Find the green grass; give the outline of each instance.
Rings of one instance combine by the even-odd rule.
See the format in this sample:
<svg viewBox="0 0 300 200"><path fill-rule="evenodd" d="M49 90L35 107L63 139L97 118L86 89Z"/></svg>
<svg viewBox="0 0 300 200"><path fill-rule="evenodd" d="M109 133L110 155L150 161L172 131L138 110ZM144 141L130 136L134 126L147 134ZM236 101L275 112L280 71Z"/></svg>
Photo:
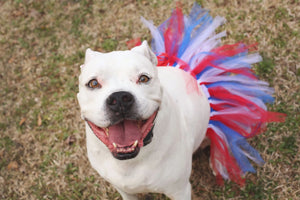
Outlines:
<svg viewBox="0 0 300 200"><path fill-rule="evenodd" d="M118 44L118 41L114 39L105 39L102 44L102 48L106 51L111 51L115 50Z"/></svg>
<svg viewBox="0 0 300 200"><path fill-rule="evenodd" d="M10 137L6 136L2 138L0 138L0 147L1 149L5 149L5 151L9 152L14 145L14 143L12 139Z"/></svg>
<svg viewBox="0 0 300 200"><path fill-rule="evenodd" d="M262 62L258 63L255 69L256 70L256 74L261 78L265 78L269 77L269 81L271 79L272 75L273 73L274 75L274 71L275 63L271 58L267 57L262 54L262 58L263 58Z"/></svg>

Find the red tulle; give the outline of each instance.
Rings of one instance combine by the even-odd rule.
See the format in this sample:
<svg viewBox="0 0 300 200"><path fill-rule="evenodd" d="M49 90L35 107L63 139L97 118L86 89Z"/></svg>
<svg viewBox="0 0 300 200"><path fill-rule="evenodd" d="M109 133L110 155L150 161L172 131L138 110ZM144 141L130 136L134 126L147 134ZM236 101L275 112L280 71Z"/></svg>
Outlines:
<svg viewBox="0 0 300 200"><path fill-rule="evenodd" d="M240 74L244 75L252 79L257 79L252 70L248 68L244 67L239 68L235 69L227 69L215 63L218 60L224 60L229 57L239 55L237 54L242 53L246 51L254 45L247 46L240 43L236 44L230 45L226 45L216 48L212 50L213 53L205 57L191 72L192 75L196 75L200 73L206 68L210 66L218 69L222 70L219 75L227 73ZM204 84L206 83L202 83L200 84Z"/></svg>
<svg viewBox="0 0 300 200"><path fill-rule="evenodd" d="M251 113L251 115L245 112L245 113L239 112L241 113L225 114L212 116L211 119L212 120L220 121L232 129L238 132L245 137L249 138L260 133L265 126L263 125L268 122L283 122L286 115L282 113L272 112L265 110L257 105L253 102L242 97L231 93L222 86L213 87L208 89L209 93L210 93L211 97L218 99L222 99L222 101L226 101L226 103L220 104L211 104L211 106L215 111L219 112L223 110L227 109L231 107L240 107L238 108L246 107ZM251 128L249 130L245 129L245 127ZM251 116L256 115L253 117Z"/></svg>
<svg viewBox="0 0 300 200"><path fill-rule="evenodd" d="M163 53L158 56L157 55L158 62L157 66L161 67L173 65L175 63L176 63L180 66L181 70L182 68L187 69L189 69L189 65L185 62L177 57L170 57L165 53Z"/></svg>
<svg viewBox="0 0 300 200"><path fill-rule="evenodd" d="M165 51L166 54L168 59L168 65L172 66L173 64L177 62L175 58L177 58L177 53L179 49L182 40L184 28L184 20L182 11L178 8L172 12L172 15L168 22L167 28L164 33Z"/></svg>
<svg viewBox="0 0 300 200"><path fill-rule="evenodd" d="M224 183L223 182L222 178L218 178L218 177L222 177L217 167L218 165L222 165L226 170L228 174L230 180L231 180L237 183L242 186L245 184L245 179L241 178L242 172L238 165L237 164L234 157L229 154L228 148L225 142L218 135L213 129L209 128L208 128L206 136L210 139L211 143L210 150L211 157L210 159L213 171L214 171L217 178L217 183L222 185Z"/></svg>
<svg viewBox="0 0 300 200"><path fill-rule="evenodd" d="M140 38L136 38L131 40L130 40L126 42L126 44L128 48L129 49L130 49L137 46L141 45L142 43Z"/></svg>

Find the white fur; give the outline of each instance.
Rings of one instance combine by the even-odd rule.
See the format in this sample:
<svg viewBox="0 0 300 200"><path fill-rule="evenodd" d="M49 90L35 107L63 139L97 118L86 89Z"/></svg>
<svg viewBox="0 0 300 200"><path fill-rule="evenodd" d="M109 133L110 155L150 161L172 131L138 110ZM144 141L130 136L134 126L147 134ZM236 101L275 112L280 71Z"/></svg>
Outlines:
<svg viewBox="0 0 300 200"><path fill-rule="evenodd" d="M118 160L114 158L109 150L94 134L87 124L86 129L88 157L94 169L117 189L125 200L137 200L135 194L150 192L164 193L173 200L191 200L191 186L189 180L192 164L192 154L199 147L205 136L208 123L210 110L208 101L200 87L193 85L192 77L182 70L170 67L156 67L156 57L145 42L140 46L134 48L130 51L119 51L108 53L99 53L88 49L86 53L86 59L79 78L79 89L78 98L83 118L87 118L99 126L106 127L109 122L104 111L105 99L112 93L118 91L128 91L135 95L137 102L137 110L144 119L149 118L158 107L159 109L155 122L152 142L141 149L137 157L127 160ZM92 90L88 89L85 84L92 78L97 78L101 84L103 88ZM149 84L137 84L136 80L141 73L145 73L152 78Z"/></svg>

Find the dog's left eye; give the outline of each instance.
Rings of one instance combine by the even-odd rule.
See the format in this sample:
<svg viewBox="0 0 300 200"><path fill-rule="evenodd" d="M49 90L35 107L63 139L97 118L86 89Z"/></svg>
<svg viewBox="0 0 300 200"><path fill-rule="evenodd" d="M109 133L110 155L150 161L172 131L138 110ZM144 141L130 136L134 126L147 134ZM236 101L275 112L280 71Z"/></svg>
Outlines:
<svg viewBox="0 0 300 200"><path fill-rule="evenodd" d="M138 83L145 83L149 82L151 78L146 75L141 75L139 78Z"/></svg>
<svg viewBox="0 0 300 200"><path fill-rule="evenodd" d="M89 81L87 85L88 87L93 89L96 88L101 88L101 86L99 82L95 79L93 79Z"/></svg>

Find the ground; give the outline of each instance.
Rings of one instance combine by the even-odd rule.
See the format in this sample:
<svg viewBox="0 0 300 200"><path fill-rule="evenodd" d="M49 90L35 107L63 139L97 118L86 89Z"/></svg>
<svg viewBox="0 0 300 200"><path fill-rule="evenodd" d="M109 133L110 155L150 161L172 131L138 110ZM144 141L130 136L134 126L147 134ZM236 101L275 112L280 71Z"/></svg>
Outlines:
<svg viewBox="0 0 300 200"><path fill-rule="evenodd" d="M0 199L104 199L114 200L121 199L118 193L91 168L86 155L84 124L80 117L79 107L76 98L79 68L83 62L85 49L89 47L93 49L105 52L117 49L127 49L126 42L134 37L150 40L150 33L139 20L140 16L153 20L157 26L169 16L176 3L169 0L136 0L101 1L91 0L80 1L74 0L49 1L37 0L2 0L0 4L0 128ZM266 163L263 167L256 166L257 174L247 174L247 185L242 188L227 181L224 186L218 186L208 164L209 149L198 152L195 156L191 180L195 196L199 199L300 199L300 158L299 154L300 134L300 42L300 7L299 0L210 0L197 0L203 7L210 9L213 16L220 15L226 17L227 23L219 30L227 30L228 36L222 42L231 44L241 40L249 44L258 42L258 50L264 58L263 62L255 67L258 76L272 85L275 89L276 103L268 106L270 110L282 112L287 114L286 122L278 124L272 123L264 133L250 141L261 153ZM194 0L182 0L180 5L186 14L191 8ZM149 195L141 195L141 199L168 199L158 193Z"/></svg>

